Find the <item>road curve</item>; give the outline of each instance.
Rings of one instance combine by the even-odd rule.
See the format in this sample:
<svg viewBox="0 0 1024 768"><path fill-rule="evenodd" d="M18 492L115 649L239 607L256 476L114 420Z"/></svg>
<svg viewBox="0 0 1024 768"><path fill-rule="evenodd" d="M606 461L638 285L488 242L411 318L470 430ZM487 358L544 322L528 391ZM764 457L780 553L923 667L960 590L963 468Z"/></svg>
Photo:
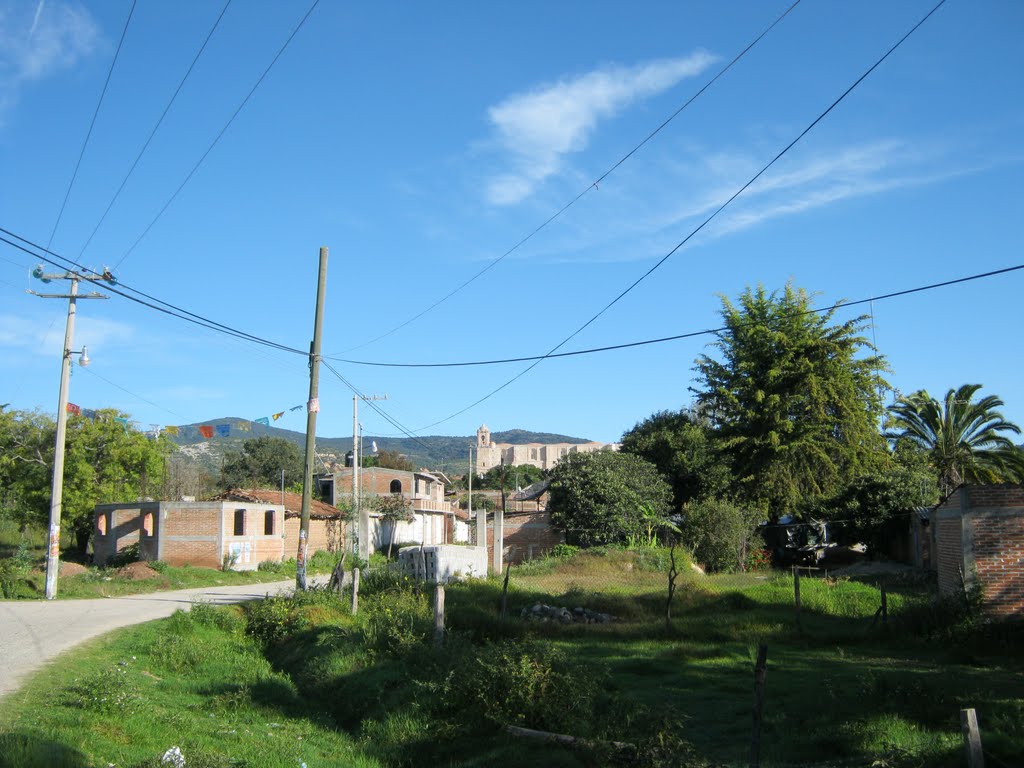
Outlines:
<svg viewBox="0 0 1024 768"><path fill-rule="evenodd" d="M263 598L267 595L291 591L294 587L294 581L277 582L235 586L209 587L98 599L43 601L0 601L0 698L17 689L26 678L69 648L115 629L169 616L179 609L188 610L195 603L228 604Z"/></svg>

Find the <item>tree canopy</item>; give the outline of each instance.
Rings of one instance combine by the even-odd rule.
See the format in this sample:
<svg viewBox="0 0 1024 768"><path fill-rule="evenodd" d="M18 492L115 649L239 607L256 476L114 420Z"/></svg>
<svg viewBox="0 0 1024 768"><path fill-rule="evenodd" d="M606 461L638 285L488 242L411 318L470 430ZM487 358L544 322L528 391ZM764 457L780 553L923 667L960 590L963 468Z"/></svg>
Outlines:
<svg viewBox="0 0 1024 768"><path fill-rule="evenodd" d="M220 485L225 489L240 488L279 487L281 483L281 473L284 469L284 485L289 488L301 488L304 474L304 458L298 446L286 438L262 436L244 441L241 451L233 451L226 454L221 473Z"/></svg>
<svg viewBox="0 0 1024 768"><path fill-rule="evenodd" d="M524 488L542 480L546 477L545 472L539 468L532 465L504 466L505 484L506 490L514 491L517 483L520 488ZM502 466L497 466L474 478L474 488L485 490L501 490L501 482Z"/></svg>
<svg viewBox="0 0 1024 768"><path fill-rule="evenodd" d="M923 389L901 398L889 408L890 420L886 436L896 444L907 441L924 451L938 479L941 495L946 496L962 483L1024 482L1024 453L1005 435L1022 433L1017 425L1007 421L997 409L1005 404L994 394L974 400L981 384L965 384L955 390L949 388L941 404Z"/></svg>
<svg viewBox="0 0 1024 768"><path fill-rule="evenodd" d="M715 445L713 431L689 410L665 411L657 412L636 425L623 435L621 451L638 456L652 463L671 485L677 511L686 503L694 500L727 495L731 477L729 468Z"/></svg>
<svg viewBox="0 0 1024 768"><path fill-rule="evenodd" d="M764 508L772 516L792 511L802 498L826 495L884 459L884 443L879 430L884 409L882 403L884 361L861 334L867 324L865 315L842 322L835 321L836 307L821 313L814 310L807 292L788 284L782 292L767 293L763 287L743 291L736 305L723 296L723 329L716 333L717 359L702 354L696 364L698 386L692 390L716 429L718 446L732 467L738 500Z"/></svg>
<svg viewBox="0 0 1024 768"><path fill-rule="evenodd" d="M625 543L631 539L648 540L652 530L665 523L671 510L671 489L654 465L632 454L609 451L600 451L595 453L572 453L561 459L551 472L549 508L553 525L565 531L568 542L583 545Z"/></svg>
<svg viewBox="0 0 1024 768"><path fill-rule="evenodd" d="M396 451L382 449L374 456L367 455L363 459L363 467L374 467L388 468L406 471L415 471L415 464L406 456Z"/></svg>

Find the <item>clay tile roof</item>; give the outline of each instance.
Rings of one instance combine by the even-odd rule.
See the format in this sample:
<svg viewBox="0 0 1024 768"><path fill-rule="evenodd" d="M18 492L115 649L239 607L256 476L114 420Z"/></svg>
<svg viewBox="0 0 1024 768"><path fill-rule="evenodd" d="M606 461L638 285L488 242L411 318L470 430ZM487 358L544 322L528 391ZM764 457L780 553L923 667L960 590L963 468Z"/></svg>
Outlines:
<svg viewBox="0 0 1024 768"><path fill-rule="evenodd" d="M233 489L217 495L210 500L217 501L237 501L280 505L282 500L282 494L280 490L265 489ZM315 519L348 519L348 514L329 504L312 497L310 503L310 518ZM287 491L283 493L286 517L296 517L301 515L302 498L301 494Z"/></svg>

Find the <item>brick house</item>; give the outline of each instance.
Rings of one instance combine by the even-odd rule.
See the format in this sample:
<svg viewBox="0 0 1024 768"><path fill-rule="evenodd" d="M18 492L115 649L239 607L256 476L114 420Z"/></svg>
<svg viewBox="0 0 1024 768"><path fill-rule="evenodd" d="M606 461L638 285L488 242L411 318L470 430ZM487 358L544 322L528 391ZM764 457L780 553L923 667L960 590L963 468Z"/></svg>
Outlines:
<svg viewBox="0 0 1024 768"><path fill-rule="evenodd" d="M541 481L506 496L505 512L503 518L503 562L516 564L543 556L555 546L565 541L564 533L552 526L547 504L549 496L548 481ZM488 523L488 562L493 562L493 523ZM501 507L500 491L496 499L496 506Z"/></svg>
<svg viewBox="0 0 1024 768"><path fill-rule="evenodd" d="M431 545L456 543L458 532L468 528L457 525L453 503L445 499L445 482L438 474L422 471L410 471L377 467L367 467L360 470L359 483L362 497L400 494L410 502L413 514L413 522L399 522L393 531L395 545L415 543ZM318 477L322 500L332 504L339 504L352 497L353 479L353 468L346 468ZM370 534L371 550L387 549L392 537L392 524L380 519L376 513L370 512Z"/></svg>
<svg viewBox="0 0 1024 768"><path fill-rule="evenodd" d="M1024 486L1004 484L983 486L961 486L939 505L932 514L935 542L933 554L940 590L947 594L960 594L965 587L980 586L983 608L991 615L1004 618L1024 618Z"/></svg>
<svg viewBox="0 0 1024 768"><path fill-rule="evenodd" d="M117 552L138 543L140 560L160 560L169 564L219 568L231 560L235 570L253 570L263 561L281 562L297 554L302 495L285 492L283 504L281 492L266 490L233 490L205 502L155 501L97 505L94 515L94 563L104 566ZM346 533L344 517L340 511L314 498L311 502L311 518L308 551L310 555L319 550L335 551L343 547Z"/></svg>

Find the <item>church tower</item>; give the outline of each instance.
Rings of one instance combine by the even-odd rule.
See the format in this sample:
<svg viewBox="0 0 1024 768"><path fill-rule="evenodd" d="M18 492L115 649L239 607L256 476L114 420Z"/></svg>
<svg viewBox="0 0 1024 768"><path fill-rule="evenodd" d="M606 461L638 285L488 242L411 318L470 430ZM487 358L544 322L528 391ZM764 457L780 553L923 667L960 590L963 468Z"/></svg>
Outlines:
<svg viewBox="0 0 1024 768"><path fill-rule="evenodd" d="M488 448L491 446L490 435L490 431L487 426L484 424L479 427L477 431L477 448Z"/></svg>

